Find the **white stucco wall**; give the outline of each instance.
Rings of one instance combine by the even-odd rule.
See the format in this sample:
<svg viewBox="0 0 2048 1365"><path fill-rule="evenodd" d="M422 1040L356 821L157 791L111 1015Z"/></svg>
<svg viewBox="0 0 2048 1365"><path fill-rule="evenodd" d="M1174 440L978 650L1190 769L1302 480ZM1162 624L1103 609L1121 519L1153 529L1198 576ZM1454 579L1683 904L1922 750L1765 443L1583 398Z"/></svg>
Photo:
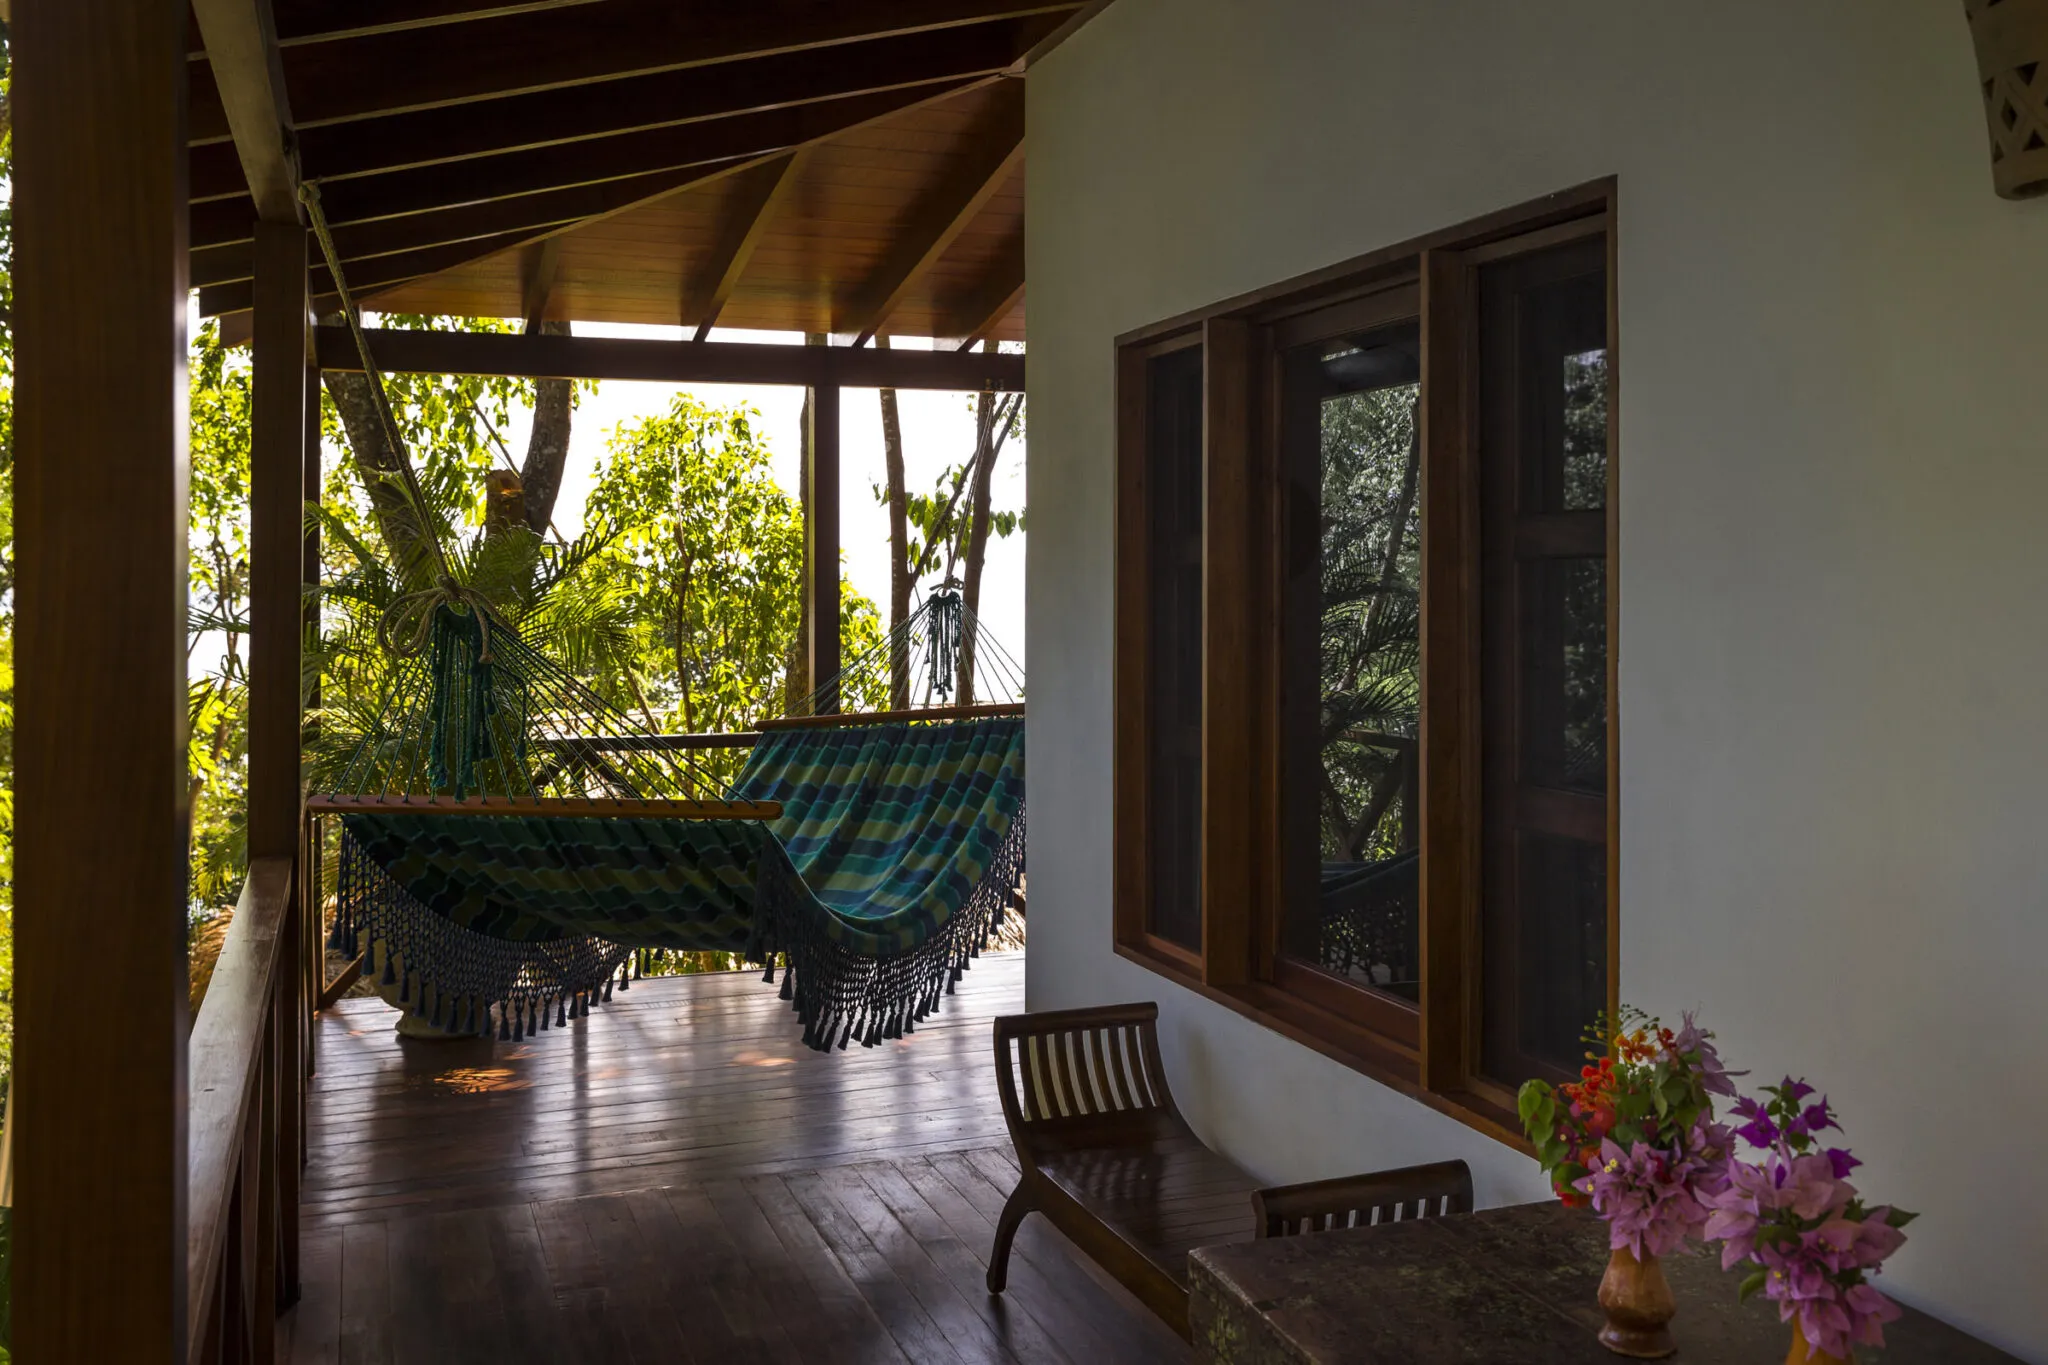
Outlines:
<svg viewBox="0 0 2048 1365"><path fill-rule="evenodd" d="M1263 1177L1298 1180L1458 1154L1471 1162L1487 1203L1541 1196L1533 1162L1111 954L1112 342L1117 332L1604 174L1620 182L1622 886L1624 999L1670 1016L1697 1004L1737 1066L1809 1075L1839 1106L1870 1194L1923 1211L1885 1286L2039 1363L2048 1356L2048 739L2048 203L2013 205L1992 196L1969 35L1955 0L1725 0L1706 5L1586 0L1122 0L1034 70L1030 83L1031 1001L1034 1009L1157 997L1170 1078L1199 1130Z"/></svg>

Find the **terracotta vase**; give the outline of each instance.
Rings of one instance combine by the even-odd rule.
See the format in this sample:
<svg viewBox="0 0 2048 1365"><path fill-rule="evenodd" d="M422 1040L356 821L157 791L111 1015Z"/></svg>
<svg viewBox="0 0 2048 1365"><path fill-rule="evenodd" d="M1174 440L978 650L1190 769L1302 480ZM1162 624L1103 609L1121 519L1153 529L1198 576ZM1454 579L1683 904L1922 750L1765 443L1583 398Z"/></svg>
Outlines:
<svg viewBox="0 0 2048 1365"><path fill-rule="evenodd" d="M1791 1346L1786 1359L1786 1365L1853 1365L1853 1352L1846 1356L1830 1354L1812 1347L1796 1321L1792 1326Z"/></svg>
<svg viewBox="0 0 2048 1365"><path fill-rule="evenodd" d="M1634 1358L1655 1359L1671 1355L1677 1348L1668 1326L1676 1310L1675 1300L1658 1259L1654 1254L1639 1260L1627 1247L1613 1250L1597 1296L1608 1320L1598 1336L1601 1343L1613 1353Z"/></svg>

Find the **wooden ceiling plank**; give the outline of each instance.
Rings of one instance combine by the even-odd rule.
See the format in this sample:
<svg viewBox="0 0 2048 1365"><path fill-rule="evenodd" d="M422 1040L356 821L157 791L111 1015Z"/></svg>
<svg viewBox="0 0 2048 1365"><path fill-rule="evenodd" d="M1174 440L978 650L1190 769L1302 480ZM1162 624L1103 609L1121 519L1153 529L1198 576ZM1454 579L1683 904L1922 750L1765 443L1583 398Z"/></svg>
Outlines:
<svg viewBox="0 0 2048 1365"><path fill-rule="evenodd" d="M539 232L573 220L590 218L707 180L701 172L693 169L640 176L471 204L432 213L346 225L335 230L335 239L344 261L491 235L521 227ZM200 252L241 246L246 257L251 242L246 212L236 214L232 201L194 206L188 219L195 260Z"/></svg>
<svg viewBox="0 0 2048 1365"><path fill-rule="evenodd" d="M529 261L522 285L522 313L526 332L537 332L542 322L559 272L562 240L560 236L550 236L526 249Z"/></svg>
<svg viewBox="0 0 2048 1365"><path fill-rule="evenodd" d="M697 179L674 185L668 188L650 191L638 198L628 201L623 193L611 207L593 213L576 226L574 231L581 233L597 223L670 199L679 191L687 188L698 187L725 176L742 172L769 159L765 156L750 161L717 169ZM907 110L890 111L876 115L875 121L903 116L913 111L921 114L944 101L970 96L974 91L987 89L1001 82L1001 78L990 77L976 82L969 82L959 90L947 90L935 95L928 95L917 101ZM819 303L820 316L799 329L808 331L823 330L819 324L827 320L824 316L830 289L830 282L815 278L808 287ZM457 265L447 266L443 270L463 269L483 263L493 252L478 249L471 258ZM665 315L654 320L664 322L673 320L674 296L671 292L663 311ZM836 137L869 125L863 124L848 130L836 130L826 136ZM448 307L438 303L432 311L449 311ZM557 228L547 230L547 235L571 230ZM528 241L544 234L540 232L528 233ZM505 312L510 312L514 304L508 303ZM644 178L636 187L642 187L647 182ZM479 311L476 315L491 315Z"/></svg>
<svg viewBox="0 0 2048 1365"><path fill-rule="evenodd" d="M683 345L668 341L566 335L425 331L367 328L370 352L384 372L555 378L818 385L834 383L849 387L889 387L967 391L1018 391L1024 382L1024 357L1014 354L961 353L720 342ZM314 328L317 359L324 369L357 370L362 366L347 328L322 326Z"/></svg>
<svg viewBox="0 0 2048 1365"><path fill-rule="evenodd" d="M352 269L344 266L351 292L361 302L371 292L459 265L470 259L521 244L530 234L517 231L471 242L455 243L371 259ZM199 289L199 311L203 318L250 308L254 281L245 279ZM333 295L336 287L325 265L317 266L309 272L310 288L315 295Z"/></svg>
<svg viewBox="0 0 2048 1365"><path fill-rule="evenodd" d="M192 0L192 9L208 48L208 63L256 216L267 222L292 223L302 222L291 110L269 0Z"/></svg>
<svg viewBox="0 0 2048 1365"><path fill-rule="evenodd" d="M985 75L1011 68L1056 15L914 34L576 87L299 130L299 147L306 173L328 183L338 179L499 153ZM194 147L189 178L194 200L241 191L239 169L223 147Z"/></svg>
<svg viewBox="0 0 2048 1365"><path fill-rule="evenodd" d="M682 321L685 328L695 327L693 340L703 343L743 274L777 212L787 200L811 159L811 149L805 146L758 171L748 188L732 205L720 246L702 271L695 287L689 290Z"/></svg>
<svg viewBox="0 0 2048 1365"><path fill-rule="evenodd" d="M964 351L985 339L1013 312L1025 291L1025 258L1023 234L1020 227L1005 244L979 284L945 313L935 332L951 350Z"/></svg>
<svg viewBox="0 0 2048 1365"><path fill-rule="evenodd" d="M516 15L590 4L597 0L275 0L276 22L280 44L285 47Z"/></svg>
<svg viewBox="0 0 2048 1365"><path fill-rule="evenodd" d="M775 155L867 120L886 116L960 87L944 85L802 105L715 121L627 134L322 185L323 203L332 223L339 224L398 217L555 189Z"/></svg>
<svg viewBox="0 0 2048 1365"><path fill-rule="evenodd" d="M866 346L919 279L941 256L1015 171L1024 153L1024 106L1022 81L1008 81L1005 94L970 140L968 151L958 168L919 202L898 234L898 244L883 267L860 289L845 325L834 330L851 336L853 347Z"/></svg>
<svg viewBox="0 0 2048 1365"><path fill-rule="evenodd" d="M1065 17L1079 7L1079 0L850 0L824 5L815 0L752 0L751 4L676 5L670 0L613 0L604 4L517 14L495 19L290 47L284 51L285 73L301 127L742 59L948 27L1047 14ZM194 125L189 136L202 138L222 131Z"/></svg>

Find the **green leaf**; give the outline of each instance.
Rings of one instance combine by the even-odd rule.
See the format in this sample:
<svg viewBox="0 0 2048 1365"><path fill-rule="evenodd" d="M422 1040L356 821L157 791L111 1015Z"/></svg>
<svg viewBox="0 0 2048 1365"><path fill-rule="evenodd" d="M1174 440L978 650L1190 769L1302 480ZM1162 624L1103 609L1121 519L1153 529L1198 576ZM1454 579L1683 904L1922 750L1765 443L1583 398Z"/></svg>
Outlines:
<svg viewBox="0 0 2048 1365"><path fill-rule="evenodd" d="M1889 1211L1887 1218L1887 1225L1893 1228L1902 1228L1916 1219L1920 1215L1916 1213L1894 1208Z"/></svg>
<svg viewBox="0 0 2048 1365"><path fill-rule="evenodd" d="M1768 1281L1768 1271L1760 1269L1743 1278L1738 1289L1738 1302L1744 1302L1764 1288Z"/></svg>

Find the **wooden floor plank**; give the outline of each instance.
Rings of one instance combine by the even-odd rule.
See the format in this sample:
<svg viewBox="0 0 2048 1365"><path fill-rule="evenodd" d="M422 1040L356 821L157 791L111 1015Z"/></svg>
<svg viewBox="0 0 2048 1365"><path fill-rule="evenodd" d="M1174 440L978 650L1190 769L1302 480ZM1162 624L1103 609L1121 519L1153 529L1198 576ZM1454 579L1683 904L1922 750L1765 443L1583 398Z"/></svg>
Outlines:
<svg viewBox="0 0 2048 1365"><path fill-rule="evenodd" d="M385 1226L378 1224L347 1228L342 1234L340 1269L341 1317L337 1356L342 1365L387 1365L391 1358L392 1307Z"/></svg>
<svg viewBox="0 0 2048 1365"><path fill-rule="evenodd" d="M788 1177L786 1183L806 1215L906 1357L917 1365L967 1365L921 1304L832 1195L822 1172Z"/></svg>
<svg viewBox="0 0 2048 1365"><path fill-rule="evenodd" d="M908 1038L871 1049L819 1055L803 1049L789 1008L751 973L642 981L587 1018L522 1041L405 1042L391 1032L395 1013L372 998L345 1001L320 1019L321 1068L309 1092L303 1299L285 1321L292 1365L490 1362L494 1365L783 1365L788 1362L876 1365L1137 1365L1188 1360L1186 1348L1132 1299L1079 1261L1066 1240L1034 1218L1018 1238L1008 1294L987 1296L983 1279L996 1217L1015 1175L987 1051L991 1018L1023 1008L1022 955L985 957L940 1012ZM1190 1185L1189 1213L1198 1226L1205 1192Z"/></svg>
<svg viewBox="0 0 2048 1365"><path fill-rule="evenodd" d="M899 1365L907 1359L797 1202L781 1175L751 1176L740 1182L804 1277L807 1291L813 1296L825 1317L834 1324L834 1349L844 1353L848 1360L879 1365Z"/></svg>
<svg viewBox="0 0 2048 1365"><path fill-rule="evenodd" d="M900 1227L911 1244L942 1274L964 1306L978 1315L1007 1356L1026 1365L1086 1365L1086 1356L1075 1362L1027 1310L1012 1311L1014 1297L987 1293L985 1252L977 1257L932 1209L909 1180L890 1162L873 1162L852 1168Z"/></svg>
<svg viewBox="0 0 2048 1365"><path fill-rule="evenodd" d="M303 1234L300 1245L302 1291L299 1301L281 1318L280 1327L288 1327L289 1338L281 1343L279 1356L291 1365L337 1365L340 1350L342 1234L338 1231Z"/></svg>

